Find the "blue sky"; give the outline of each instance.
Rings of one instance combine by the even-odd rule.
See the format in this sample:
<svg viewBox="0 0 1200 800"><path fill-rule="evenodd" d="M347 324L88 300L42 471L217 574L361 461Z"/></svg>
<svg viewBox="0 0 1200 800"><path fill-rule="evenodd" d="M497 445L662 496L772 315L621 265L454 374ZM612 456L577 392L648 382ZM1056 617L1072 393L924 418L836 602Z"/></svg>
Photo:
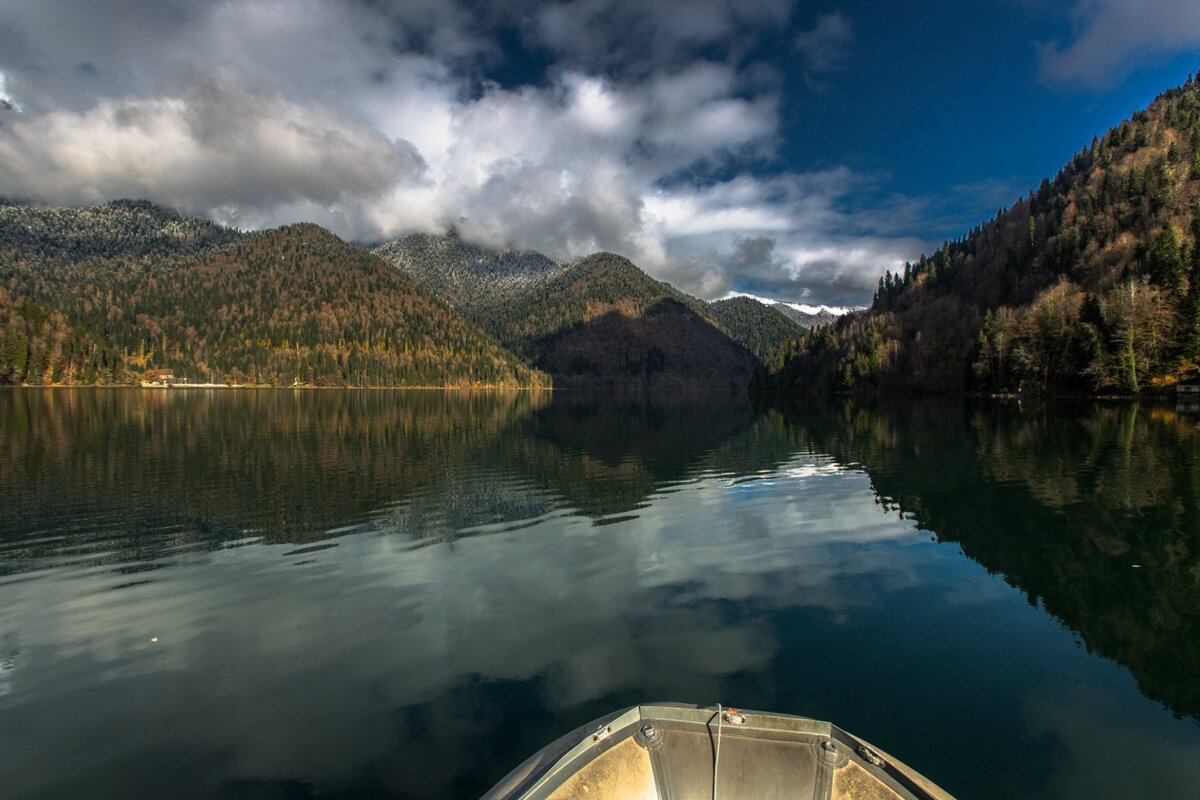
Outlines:
<svg viewBox="0 0 1200 800"><path fill-rule="evenodd" d="M804 75L803 59L781 50L794 91L785 94L784 124L792 130L783 153L795 169L813 169L824 163L839 163L887 176L893 189L915 196L946 197L944 213L928 217L923 237L953 235L979 215L990 216L997 206L1057 171L1082 146L1200 67L1200 39L1176 50L1136 47L1115 66L1101 59L1076 77L1054 77L1051 58L1042 56L1045 47L1069 48L1094 21L1104 4L1096 3L1094 14L1076 14L1072 3L1013 2L843 3L827 7L853 21L854 36L838 70L828 72L815 92L794 77ZM1160 10L1164 18L1188 22L1165 2ZM1154 4L1143 4L1147 17L1156 13Z"/></svg>
<svg viewBox="0 0 1200 800"><path fill-rule="evenodd" d="M534 248L562 262L602 249L625 254L654 276L707 299L743 290L796 303L865 304L879 275L981 221L1056 170L1091 139L1200 67L1200 4L1192 0L1031 0L806 3L783 0L344 0L0 0L0 195L73 205L137 196L250 229L309 219L360 242L450 228L480 245Z"/></svg>

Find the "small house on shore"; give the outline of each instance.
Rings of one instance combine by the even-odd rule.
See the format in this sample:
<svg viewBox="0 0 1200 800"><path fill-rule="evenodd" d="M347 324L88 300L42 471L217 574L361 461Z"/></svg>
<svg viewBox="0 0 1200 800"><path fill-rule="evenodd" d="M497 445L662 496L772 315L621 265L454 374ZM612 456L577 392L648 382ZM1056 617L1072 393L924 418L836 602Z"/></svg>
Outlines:
<svg viewBox="0 0 1200 800"><path fill-rule="evenodd" d="M155 370L148 370L143 376L141 383L141 387L164 387L169 386L177 382L172 372L168 370L157 369Z"/></svg>

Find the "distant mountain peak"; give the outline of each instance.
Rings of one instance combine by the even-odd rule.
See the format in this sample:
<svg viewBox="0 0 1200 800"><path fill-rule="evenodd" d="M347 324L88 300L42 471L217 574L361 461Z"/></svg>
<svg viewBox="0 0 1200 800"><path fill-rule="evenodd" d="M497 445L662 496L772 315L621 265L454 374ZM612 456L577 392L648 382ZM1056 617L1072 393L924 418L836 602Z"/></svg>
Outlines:
<svg viewBox="0 0 1200 800"><path fill-rule="evenodd" d="M120 199L94 206L81 208L58 208L32 203L0 204L0 228L4 234L1 245L13 251L71 263L116 257L155 260L227 245L239 240L243 234L206 220L182 216L177 212L145 200Z"/></svg>
<svg viewBox="0 0 1200 800"><path fill-rule="evenodd" d="M104 204L101 208L149 213L160 217L177 219L182 217L176 210L156 204L149 200L132 198L119 198Z"/></svg>
<svg viewBox="0 0 1200 800"><path fill-rule="evenodd" d="M427 267L444 267L450 270L465 270L477 276L507 276L534 275L553 270L558 264L537 251L512 248L491 249L465 242L453 228L445 234L414 233L375 247L374 252L404 271L415 270L428 271ZM424 265L420 262L431 256L439 259L438 264Z"/></svg>
<svg viewBox="0 0 1200 800"><path fill-rule="evenodd" d="M494 333L489 323L492 313L496 308L510 304L563 267L537 251L511 249L493 250L465 242L453 229L447 234L412 234L374 248L372 252L427 291L443 300L464 316Z"/></svg>
<svg viewBox="0 0 1200 800"><path fill-rule="evenodd" d="M844 306L835 306L820 304L809 304L769 298L745 292L731 291L726 294L723 300L741 297L757 301L767 306L782 306L807 315L817 315L824 314L836 317L864 310L866 307Z"/></svg>
<svg viewBox="0 0 1200 800"><path fill-rule="evenodd" d="M773 309L806 328L810 328L828 324L845 315L860 312L864 308L805 304L772 299L744 292L730 291L721 302L741 298L760 303Z"/></svg>

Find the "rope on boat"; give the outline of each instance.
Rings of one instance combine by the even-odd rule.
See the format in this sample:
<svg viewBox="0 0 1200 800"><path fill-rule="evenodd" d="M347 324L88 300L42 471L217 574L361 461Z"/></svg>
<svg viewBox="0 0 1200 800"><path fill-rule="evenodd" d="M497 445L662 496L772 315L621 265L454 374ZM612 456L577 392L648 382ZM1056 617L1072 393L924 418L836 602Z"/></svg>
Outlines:
<svg viewBox="0 0 1200 800"><path fill-rule="evenodd" d="M713 778L711 800L717 800L717 793L719 762L723 714L722 704L717 703L717 718L718 724L714 752Z"/></svg>
<svg viewBox="0 0 1200 800"><path fill-rule="evenodd" d="M746 720L745 716L738 707L725 707L718 702L716 706L717 730L713 747L714 753L712 788L711 800L717 800L717 790L719 774L719 760L723 723L728 722L732 725L737 726L744 725ZM711 717L706 725L709 729L711 738Z"/></svg>

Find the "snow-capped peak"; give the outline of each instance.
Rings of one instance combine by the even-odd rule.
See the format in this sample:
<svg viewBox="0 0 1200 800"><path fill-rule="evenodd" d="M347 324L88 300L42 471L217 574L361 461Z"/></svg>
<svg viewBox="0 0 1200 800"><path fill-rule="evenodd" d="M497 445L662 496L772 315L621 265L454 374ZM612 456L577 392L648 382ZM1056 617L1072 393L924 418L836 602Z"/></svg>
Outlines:
<svg viewBox="0 0 1200 800"><path fill-rule="evenodd" d="M767 298L744 292L730 291L721 299L728 299L736 297L744 297L752 299L769 306L776 305L782 305L807 315L816 315L824 313L835 316L839 316L859 310L859 308L822 305L814 305L789 302Z"/></svg>

